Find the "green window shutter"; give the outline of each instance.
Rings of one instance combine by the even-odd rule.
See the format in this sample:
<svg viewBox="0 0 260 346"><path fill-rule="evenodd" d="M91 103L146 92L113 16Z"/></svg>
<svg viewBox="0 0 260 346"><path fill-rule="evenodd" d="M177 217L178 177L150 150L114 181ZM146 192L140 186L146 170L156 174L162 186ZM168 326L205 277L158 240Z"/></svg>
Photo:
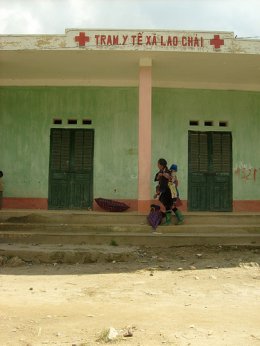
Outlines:
<svg viewBox="0 0 260 346"><path fill-rule="evenodd" d="M197 132L189 131L189 155L188 190L188 209L196 211L210 210L213 211L228 211L232 210L232 137L230 132Z"/></svg>
<svg viewBox="0 0 260 346"><path fill-rule="evenodd" d="M80 209L92 206L93 201L93 163L94 141L94 130L86 129L51 129L50 161L49 180L49 209Z"/></svg>
<svg viewBox="0 0 260 346"><path fill-rule="evenodd" d="M66 130L58 129L54 129L51 134L51 154L50 169L54 171L64 172L69 171L70 148L70 132Z"/></svg>

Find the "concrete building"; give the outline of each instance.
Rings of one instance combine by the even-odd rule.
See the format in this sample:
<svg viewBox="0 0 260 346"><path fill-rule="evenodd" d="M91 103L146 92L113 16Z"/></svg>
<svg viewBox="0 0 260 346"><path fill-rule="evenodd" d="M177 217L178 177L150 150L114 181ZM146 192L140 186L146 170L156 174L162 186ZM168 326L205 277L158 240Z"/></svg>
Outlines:
<svg viewBox="0 0 260 346"><path fill-rule="evenodd" d="M260 162L259 145L260 123L260 40L239 39L229 32L147 31L67 29L64 35L14 35L0 36L0 168L4 173L4 208L80 209L95 208L94 198L100 197L124 201L130 205L132 210L147 212L155 187L153 178L157 170L157 159L163 156L170 164L177 163L178 169L179 187L184 210L197 211L260 211Z"/></svg>

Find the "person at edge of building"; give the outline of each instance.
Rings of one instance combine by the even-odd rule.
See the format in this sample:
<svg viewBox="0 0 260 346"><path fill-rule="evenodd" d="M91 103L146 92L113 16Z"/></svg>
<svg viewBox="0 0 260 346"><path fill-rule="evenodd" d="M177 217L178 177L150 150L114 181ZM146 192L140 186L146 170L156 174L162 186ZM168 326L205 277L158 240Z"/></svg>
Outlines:
<svg viewBox="0 0 260 346"><path fill-rule="evenodd" d="M169 183L169 189L170 187L172 197L173 205L172 211L173 211L177 219L177 225L182 224L184 220L184 217L180 211L177 207L177 201L179 200L178 181L177 176L177 172L178 168L176 164L172 164L170 168L171 176Z"/></svg>
<svg viewBox="0 0 260 346"><path fill-rule="evenodd" d="M3 191L3 180L2 182L3 173L4 172L0 171L0 209L2 209L2 205Z"/></svg>
<svg viewBox="0 0 260 346"><path fill-rule="evenodd" d="M169 187L169 182L171 178L171 173L167 166L167 162L165 159L161 158L158 161L158 165L159 171L156 173L154 181L158 181L158 185L156 188L156 194L159 195L159 201L162 203L165 208L166 214L166 218L165 225L169 225L171 222L171 216L173 204L172 196L171 191Z"/></svg>

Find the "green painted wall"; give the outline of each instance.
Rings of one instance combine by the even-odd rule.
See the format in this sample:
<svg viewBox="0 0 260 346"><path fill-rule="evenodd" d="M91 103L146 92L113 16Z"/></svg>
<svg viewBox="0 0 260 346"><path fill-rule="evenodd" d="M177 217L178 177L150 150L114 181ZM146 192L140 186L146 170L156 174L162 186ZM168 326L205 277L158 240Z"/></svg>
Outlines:
<svg viewBox="0 0 260 346"><path fill-rule="evenodd" d="M136 199L138 195L137 187L138 149L138 88L80 87L0 87L0 143L1 149L0 168L5 174L5 197L48 197L50 127L80 128L82 119L91 119L93 123L85 128L95 128L94 177L94 197ZM260 123L260 93L254 92L199 90L154 88L152 109L153 115L152 158L153 166L151 172L147 172L153 178L156 171L158 158L164 157L171 163L176 162L179 167L180 192L183 199L187 199L188 164L188 130L209 131L231 131L233 138L233 199L259 199L260 191L260 162L259 145ZM76 118L79 125L66 125L69 118ZM200 120L200 126L192 127L188 124L190 120ZM55 117L63 120L63 126L52 125ZM214 126L209 128L202 125L205 120L214 121ZM218 126L218 121L228 121L228 127L222 128ZM151 183L151 197L154 191L155 183Z"/></svg>
<svg viewBox="0 0 260 346"><path fill-rule="evenodd" d="M258 200L260 197L260 151L259 147L260 125L260 93L256 92L204 90L170 89L155 88L153 91L153 140L152 144L153 150L154 173L156 170L156 162L159 157L165 157L169 163L177 162L179 169L180 191L183 199L187 199L188 165L188 130L201 131L231 131L233 138L233 199L241 200L245 199ZM189 126L189 120L198 120L201 126ZM228 121L228 127L224 128L218 126L218 121ZM214 126L210 127L204 126L204 121L213 121Z"/></svg>
<svg viewBox="0 0 260 346"><path fill-rule="evenodd" d="M5 196L12 197L35 197L48 198L48 190L49 161L50 139L50 127L60 127L73 128L82 126L82 119L91 119L93 124L83 127L95 129L94 158L94 196L110 198L137 198L137 177L138 157L137 153L138 127L138 90L134 88L106 88L84 87L1 87L0 92L0 145L1 149L0 168L5 174ZM59 118L63 120L63 126L53 125L53 118ZM66 125L67 120L73 118L78 119L78 125Z"/></svg>

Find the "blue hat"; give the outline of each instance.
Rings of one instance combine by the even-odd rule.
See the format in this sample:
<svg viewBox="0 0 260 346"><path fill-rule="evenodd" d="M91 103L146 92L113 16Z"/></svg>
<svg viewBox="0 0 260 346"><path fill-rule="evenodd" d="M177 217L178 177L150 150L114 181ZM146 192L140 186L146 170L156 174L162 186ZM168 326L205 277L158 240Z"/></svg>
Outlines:
<svg viewBox="0 0 260 346"><path fill-rule="evenodd" d="M170 170L178 172L177 171L177 165L176 164L173 164L170 166Z"/></svg>

